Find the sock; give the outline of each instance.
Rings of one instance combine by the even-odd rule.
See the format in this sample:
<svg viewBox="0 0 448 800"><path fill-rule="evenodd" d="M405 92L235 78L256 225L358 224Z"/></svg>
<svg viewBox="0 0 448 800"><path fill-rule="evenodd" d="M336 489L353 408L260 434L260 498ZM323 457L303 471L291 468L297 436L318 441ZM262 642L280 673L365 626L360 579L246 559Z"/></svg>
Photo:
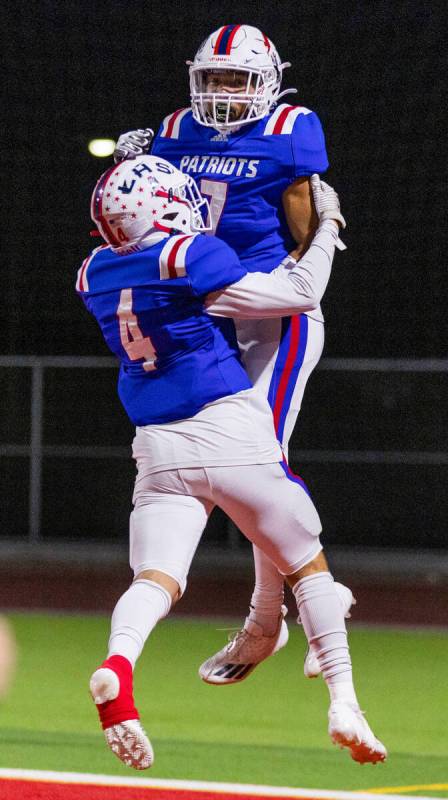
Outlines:
<svg viewBox="0 0 448 800"><path fill-rule="evenodd" d="M150 580L140 579L133 583L127 591L122 595L114 609L111 622L111 632L109 643L108 658L114 655L119 655L124 657L134 666L149 635L159 620L168 614L172 603L170 594L159 584Z"/></svg>
<svg viewBox="0 0 448 800"><path fill-rule="evenodd" d="M293 588L299 614L308 642L317 656L323 677L327 684L332 701L337 700L358 704L352 681L352 670L343 610L335 588L333 577L327 572L321 572L303 578L297 582Z"/></svg>
<svg viewBox="0 0 448 800"><path fill-rule="evenodd" d="M256 582L251 599L248 619L262 627L264 635L273 636L277 628L279 616L284 597L284 578L270 559L254 545L254 555Z"/></svg>
<svg viewBox="0 0 448 800"><path fill-rule="evenodd" d="M120 691L118 697L114 700L97 705L97 709L99 714L101 723L104 730L122 721L134 719L139 719L139 715L135 706L133 697L132 676L132 665L127 659L119 655L113 655L104 661L101 667L110 669L117 674L120 684Z"/></svg>

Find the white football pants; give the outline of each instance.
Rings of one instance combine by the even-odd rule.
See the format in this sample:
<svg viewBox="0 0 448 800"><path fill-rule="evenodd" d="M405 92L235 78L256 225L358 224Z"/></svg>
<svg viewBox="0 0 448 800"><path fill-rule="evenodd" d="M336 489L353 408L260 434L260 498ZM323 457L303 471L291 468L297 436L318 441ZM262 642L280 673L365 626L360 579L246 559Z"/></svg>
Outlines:
<svg viewBox="0 0 448 800"><path fill-rule="evenodd" d="M280 319L256 320L239 320L235 322L243 364L252 382L267 398L272 410L277 437L287 457L288 443L299 414L307 381L320 359L324 344L324 324L302 313L302 315Z"/></svg>
<svg viewBox="0 0 448 800"><path fill-rule="evenodd" d="M322 549L319 538L321 527L319 516L303 482L298 476L293 475L285 463L229 467L186 468L154 473L140 480L134 495L135 507L130 520L130 563L135 575L150 569L162 571L176 580L182 593L185 589L189 568L208 518L214 506L218 505L253 543L257 545L275 565L282 575L291 574L311 562Z"/></svg>
<svg viewBox="0 0 448 800"><path fill-rule="evenodd" d="M291 318L256 320L239 320L235 321L243 363L254 385L258 387L268 399L273 413L275 430L286 458L288 458L288 444L299 414L307 381L320 359L324 344L324 324L306 315L299 315ZM283 580L275 566L254 543L253 549L254 553L256 584L256 590L252 600L258 597L257 591L278 594L280 604L283 593Z"/></svg>

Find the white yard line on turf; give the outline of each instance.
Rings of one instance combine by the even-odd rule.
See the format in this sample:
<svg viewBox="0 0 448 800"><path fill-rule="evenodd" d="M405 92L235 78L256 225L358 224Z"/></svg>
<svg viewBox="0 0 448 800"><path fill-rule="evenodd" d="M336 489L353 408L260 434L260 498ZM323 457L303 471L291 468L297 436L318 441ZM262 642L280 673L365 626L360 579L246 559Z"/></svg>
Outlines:
<svg viewBox="0 0 448 800"><path fill-rule="evenodd" d="M0 768L0 778L55 782L59 783L150 788L156 788L239 794L243 796L249 794L268 797L309 798L328 800L406 800L406 795L383 794L361 792L302 789L295 787L282 787L214 782L173 780L165 779L146 779L140 778L79 773L13 769ZM437 800L437 798L431 798L419 797L418 800Z"/></svg>

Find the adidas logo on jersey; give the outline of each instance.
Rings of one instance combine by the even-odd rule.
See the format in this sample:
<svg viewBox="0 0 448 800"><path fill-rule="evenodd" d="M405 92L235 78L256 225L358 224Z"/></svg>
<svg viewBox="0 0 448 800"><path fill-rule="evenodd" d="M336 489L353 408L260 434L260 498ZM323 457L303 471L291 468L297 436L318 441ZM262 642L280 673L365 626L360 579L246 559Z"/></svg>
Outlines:
<svg viewBox="0 0 448 800"><path fill-rule="evenodd" d="M215 142L228 142L229 134L230 136L230 131L228 132L220 132L216 135L212 137L211 137L210 141Z"/></svg>

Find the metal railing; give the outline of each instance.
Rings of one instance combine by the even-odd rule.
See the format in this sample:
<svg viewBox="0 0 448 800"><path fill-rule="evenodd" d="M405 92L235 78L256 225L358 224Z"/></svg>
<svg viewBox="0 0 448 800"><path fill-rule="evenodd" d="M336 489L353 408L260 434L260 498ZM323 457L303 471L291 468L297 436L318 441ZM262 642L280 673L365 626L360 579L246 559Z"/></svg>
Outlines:
<svg viewBox="0 0 448 800"><path fill-rule="evenodd" d="M44 445L43 437L45 369L117 369L116 359L106 357L26 356L0 356L0 368L21 368L31 370L31 409L29 445L0 444L0 456L29 458L28 527L28 541L39 542L41 535L42 488L42 466L44 457L49 456L55 457L88 459L103 458L130 458L130 447L116 446ZM448 465L448 452L421 451L333 450L306 450L290 449L290 459L311 463L406 464L419 465ZM322 359L317 368L319 371L336 372L353 372L448 373L448 359Z"/></svg>

